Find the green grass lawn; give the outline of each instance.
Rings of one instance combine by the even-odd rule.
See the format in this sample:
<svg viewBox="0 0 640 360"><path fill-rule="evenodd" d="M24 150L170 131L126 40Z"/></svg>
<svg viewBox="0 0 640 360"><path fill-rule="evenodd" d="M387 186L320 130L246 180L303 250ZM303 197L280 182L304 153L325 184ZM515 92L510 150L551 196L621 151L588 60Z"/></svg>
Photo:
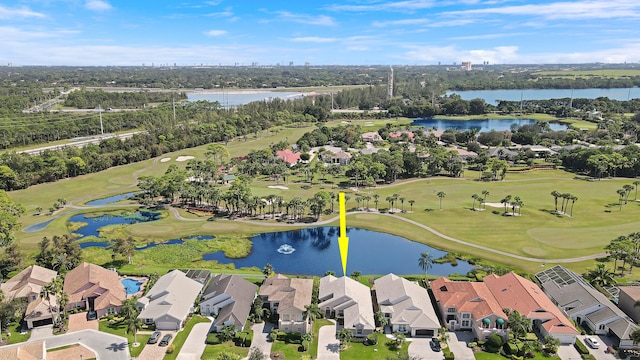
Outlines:
<svg viewBox="0 0 640 360"><path fill-rule="evenodd" d="M398 354L407 356L409 343L405 342L401 348L397 350L392 350L386 345L390 340L384 334L378 333L378 344L373 346L366 346L360 343L349 343L346 350L341 351L340 358L342 360L379 359L386 359L389 357L394 357Z"/></svg>
<svg viewBox="0 0 640 360"><path fill-rule="evenodd" d="M474 352L475 359L478 360L501 360L508 359L503 356L499 354L484 352ZM545 356L541 353L536 352L534 357L533 360L554 359L559 359L559 357L557 356Z"/></svg>
<svg viewBox="0 0 640 360"><path fill-rule="evenodd" d="M180 351L192 329L194 325L204 322L211 322L208 318L198 315L193 315L180 332L176 335L174 340L172 344L175 348L174 352L170 354L166 354L163 359L166 360L172 360L176 359Z"/></svg>
<svg viewBox="0 0 640 360"><path fill-rule="evenodd" d="M222 344L216 345L206 345L205 349L200 359L209 360L217 358L217 356L223 353L230 353L238 355L242 358L246 357L249 352L249 347L241 347L235 346L233 342L229 341Z"/></svg>
<svg viewBox="0 0 640 360"><path fill-rule="evenodd" d="M11 323L8 327L8 332L12 335L8 339L8 344L14 344L28 341L31 335L31 331L27 331L25 334L21 334L22 324L19 322L15 323ZM2 336L4 337L7 335L3 333ZM5 330L7 329L2 329Z"/></svg>
<svg viewBox="0 0 640 360"><path fill-rule="evenodd" d="M140 354L147 343L148 339L150 338L150 334L137 334L135 340L141 345L137 347L131 346L134 342L134 338L133 334L126 333L127 326L124 321L117 321L110 325L108 320L99 320L99 331L105 332L124 337L128 339L130 354L133 358Z"/></svg>

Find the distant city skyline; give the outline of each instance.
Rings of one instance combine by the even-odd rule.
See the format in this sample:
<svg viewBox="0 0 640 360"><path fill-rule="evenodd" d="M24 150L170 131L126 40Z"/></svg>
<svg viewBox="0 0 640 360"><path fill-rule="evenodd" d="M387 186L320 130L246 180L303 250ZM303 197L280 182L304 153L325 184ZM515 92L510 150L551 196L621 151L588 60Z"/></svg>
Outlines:
<svg viewBox="0 0 640 360"><path fill-rule="evenodd" d="M296 1L274 0L261 2L242 0L184 0L180 1L118 0L0 0L0 64L17 66L32 65L108 66L173 65L183 66L204 65L332 65L431 65L470 62L475 66L491 64L640 63L640 2L636 0L582 0L578 1L522 0L337 0Z"/></svg>

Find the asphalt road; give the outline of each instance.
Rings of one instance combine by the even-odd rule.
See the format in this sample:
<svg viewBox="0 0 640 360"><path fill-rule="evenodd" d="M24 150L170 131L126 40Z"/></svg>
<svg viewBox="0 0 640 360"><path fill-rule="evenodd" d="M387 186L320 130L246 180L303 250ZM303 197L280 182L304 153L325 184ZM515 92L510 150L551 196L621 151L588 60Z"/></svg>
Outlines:
<svg viewBox="0 0 640 360"><path fill-rule="evenodd" d="M97 360L130 360L130 355L128 345L128 341L126 338L94 330L85 330L51 337L45 339L46 350L79 343L93 351L97 354Z"/></svg>

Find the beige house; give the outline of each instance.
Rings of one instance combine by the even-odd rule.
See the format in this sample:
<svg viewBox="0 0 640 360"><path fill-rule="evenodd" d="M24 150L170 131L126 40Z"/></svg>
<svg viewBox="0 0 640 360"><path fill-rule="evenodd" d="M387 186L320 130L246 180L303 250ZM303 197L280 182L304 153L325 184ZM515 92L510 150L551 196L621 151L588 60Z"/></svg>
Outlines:
<svg viewBox="0 0 640 360"><path fill-rule="evenodd" d="M258 286L237 275L219 274L212 278L209 284L204 291L199 304L201 314L215 317L213 325L216 331L220 331L225 326L234 325L238 331L242 331L250 313L253 300L255 299Z"/></svg>
<svg viewBox="0 0 640 360"><path fill-rule="evenodd" d="M308 279L288 278L278 273L276 276L266 279L264 283L259 290L258 295L263 301L264 305L269 307L270 311L278 314L278 328L282 331L286 332L305 333L310 332L311 326L305 314L306 310L305 306L310 305L312 300L313 284L313 279Z"/></svg>
<svg viewBox="0 0 640 360"><path fill-rule="evenodd" d="M138 317L145 324L149 325L154 324L157 330L179 330L184 326L184 322L188 315L194 312L194 304L204 285L188 277L185 273L179 270L174 270L159 278L152 288L148 292L145 296L139 299L136 305L140 310Z"/></svg>
<svg viewBox="0 0 640 360"><path fill-rule="evenodd" d="M126 297L125 290L116 271L106 269L97 265L84 262L66 274L63 289L69 295L69 302L67 309L75 308L96 311L98 318L110 314L115 314L119 312Z"/></svg>
<svg viewBox="0 0 640 360"><path fill-rule="evenodd" d="M58 272L35 265L32 265L23 270L4 283L0 284L0 288L4 295L6 302L18 298L27 298L27 307L24 318L29 329L43 325L51 324L58 309L56 298L52 296L49 301L40 297L40 293L42 288L56 278Z"/></svg>
<svg viewBox="0 0 640 360"><path fill-rule="evenodd" d="M46 360L46 352L44 339L39 341L35 341L4 346L0 347L0 360Z"/></svg>
<svg viewBox="0 0 640 360"><path fill-rule="evenodd" d="M422 336L429 337L436 336L440 327L439 321L435 311L431 303L427 290L415 283L409 281L394 274L389 274L375 280L374 284L376 300L380 310L384 315L392 331L404 333L412 337L418 337Z"/></svg>
<svg viewBox="0 0 640 360"><path fill-rule="evenodd" d="M630 317L637 323L640 323L640 286L622 286L618 288L620 289L618 306Z"/></svg>
<svg viewBox="0 0 640 360"><path fill-rule="evenodd" d="M375 325L371 293L370 288L346 276L339 278L329 275L320 279L319 294L319 308L325 312L325 317L328 318L334 317L337 321L338 325L338 331L342 328L348 329L357 337L363 337L372 333L375 329Z"/></svg>

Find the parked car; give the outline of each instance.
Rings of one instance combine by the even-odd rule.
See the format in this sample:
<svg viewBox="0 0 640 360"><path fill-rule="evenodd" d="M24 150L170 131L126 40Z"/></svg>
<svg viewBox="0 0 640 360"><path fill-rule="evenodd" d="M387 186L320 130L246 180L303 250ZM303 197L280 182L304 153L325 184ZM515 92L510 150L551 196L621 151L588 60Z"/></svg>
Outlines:
<svg viewBox="0 0 640 360"><path fill-rule="evenodd" d="M161 332L157 331L154 331L148 341L148 344L153 344L157 343L161 335Z"/></svg>
<svg viewBox="0 0 640 360"><path fill-rule="evenodd" d="M97 312L93 310L91 310L87 312L87 320L96 320L97 318Z"/></svg>
<svg viewBox="0 0 640 360"><path fill-rule="evenodd" d="M589 337L585 338L585 343L594 349L598 349L600 347L600 343L599 342L596 338L592 337Z"/></svg>
<svg viewBox="0 0 640 360"><path fill-rule="evenodd" d="M172 337L172 335L170 334L165 334L159 344L159 346L168 346L170 341L171 341Z"/></svg>
<svg viewBox="0 0 640 360"><path fill-rule="evenodd" d="M430 345L431 349L435 352L440 352L441 350L441 344L438 338L437 337L433 337L431 340Z"/></svg>

